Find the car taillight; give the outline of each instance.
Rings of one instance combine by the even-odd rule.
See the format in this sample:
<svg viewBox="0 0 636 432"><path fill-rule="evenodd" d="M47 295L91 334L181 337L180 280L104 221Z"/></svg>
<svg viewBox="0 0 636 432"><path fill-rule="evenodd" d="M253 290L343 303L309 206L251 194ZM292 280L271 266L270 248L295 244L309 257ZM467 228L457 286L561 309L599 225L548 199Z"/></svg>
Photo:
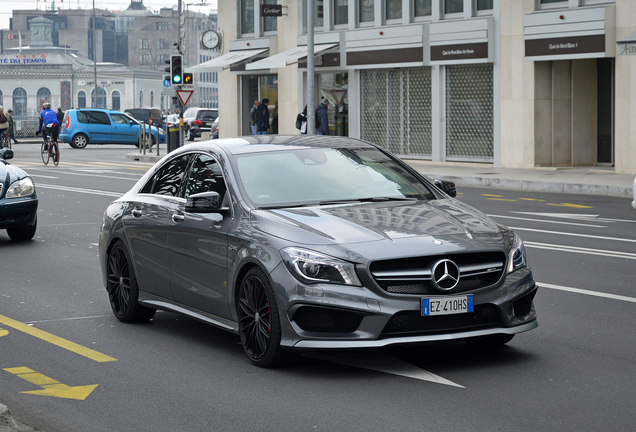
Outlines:
<svg viewBox="0 0 636 432"><path fill-rule="evenodd" d="M202 124L203 126L203 122L199 121L201 120L196 120L196 118L193 122L193 124L201 126Z"/></svg>
<svg viewBox="0 0 636 432"><path fill-rule="evenodd" d="M70 127L70 122L71 120L70 115L67 114L66 125L66 129L69 129Z"/></svg>

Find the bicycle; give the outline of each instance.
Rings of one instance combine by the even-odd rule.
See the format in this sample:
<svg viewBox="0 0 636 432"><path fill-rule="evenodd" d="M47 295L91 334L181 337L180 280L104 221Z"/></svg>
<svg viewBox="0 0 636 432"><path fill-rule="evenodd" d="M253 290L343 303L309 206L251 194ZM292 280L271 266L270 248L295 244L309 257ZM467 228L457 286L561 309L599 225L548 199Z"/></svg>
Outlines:
<svg viewBox="0 0 636 432"><path fill-rule="evenodd" d="M3 135L0 135L0 149L2 148L6 148L11 149L11 140L9 136L5 134L1 134Z"/></svg>
<svg viewBox="0 0 636 432"><path fill-rule="evenodd" d="M42 160L45 165L48 165L50 159L52 159L55 166L58 166L60 158L59 146L57 142L52 140L50 135L48 133L41 146L41 154Z"/></svg>

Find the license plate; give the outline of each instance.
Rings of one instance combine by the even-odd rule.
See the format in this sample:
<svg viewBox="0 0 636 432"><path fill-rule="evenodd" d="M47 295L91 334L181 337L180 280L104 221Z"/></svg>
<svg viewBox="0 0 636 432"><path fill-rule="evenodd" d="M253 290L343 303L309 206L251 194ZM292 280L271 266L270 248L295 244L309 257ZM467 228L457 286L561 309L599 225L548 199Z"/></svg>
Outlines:
<svg viewBox="0 0 636 432"><path fill-rule="evenodd" d="M469 295L465 296L458 296L438 298L423 298L421 302L422 304L422 316L446 315L451 314L456 314L473 312L473 295Z"/></svg>

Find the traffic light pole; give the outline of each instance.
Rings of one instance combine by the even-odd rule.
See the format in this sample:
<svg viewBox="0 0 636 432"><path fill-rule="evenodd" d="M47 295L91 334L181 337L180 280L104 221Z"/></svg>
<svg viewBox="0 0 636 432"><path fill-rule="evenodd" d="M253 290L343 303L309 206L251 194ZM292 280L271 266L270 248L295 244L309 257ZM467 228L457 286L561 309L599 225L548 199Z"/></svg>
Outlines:
<svg viewBox="0 0 636 432"><path fill-rule="evenodd" d="M186 51L185 47L186 45L186 39L185 35L186 33L185 18L183 10L184 6L182 0L178 0L178 19L179 31L178 48L179 54L184 55ZM178 104L179 102L179 146L183 146L185 141L184 136L184 122L183 117L184 111L184 107L179 97ZM179 86L182 84L180 82ZM183 68L183 61L182 66Z"/></svg>

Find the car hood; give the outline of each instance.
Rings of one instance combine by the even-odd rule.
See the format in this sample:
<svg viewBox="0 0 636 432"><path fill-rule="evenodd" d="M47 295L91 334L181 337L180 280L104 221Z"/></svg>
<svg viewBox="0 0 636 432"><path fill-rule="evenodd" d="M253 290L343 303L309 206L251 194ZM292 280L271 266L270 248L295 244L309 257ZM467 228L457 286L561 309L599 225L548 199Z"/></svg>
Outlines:
<svg viewBox="0 0 636 432"><path fill-rule="evenodd" d="M446 250L461 250L478 248L489 249L501 247L502 236L501 229L495 222L479 211L454 199L437 200L402 203L360 203L344 205L270 210L254 210L251 214L251 224L255 229L288 241L304 245L351 245L372 242L383 242L388 247L405 247L411 244L421 248L423 239L428 243L442 243L455 245Z"/></svg>

